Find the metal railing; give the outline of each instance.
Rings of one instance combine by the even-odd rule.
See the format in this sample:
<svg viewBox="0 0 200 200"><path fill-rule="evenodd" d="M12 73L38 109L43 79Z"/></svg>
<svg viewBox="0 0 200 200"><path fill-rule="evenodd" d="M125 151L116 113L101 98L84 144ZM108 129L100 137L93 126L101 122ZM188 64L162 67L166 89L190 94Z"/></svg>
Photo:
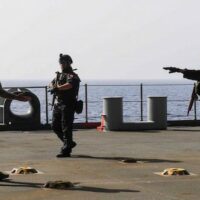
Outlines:
<svg viewBox="0 0 200 200"><path fill-rule="evenodd" d="M188 99L173 99L169 98L167 102L178 102L176 103L183 102L188 102L190 97L191 90L190 88L194 85L190 84L144 84L140 83L142 84L136 84L118 85L114 84L108 85L110 84L100 85L91 85L85 84L80 87L81 92L80 97L84 102L84 111L81 117L82 118L82 122L85 123L91 122L91 118L90 114L89 109L91 109L91 104L99 105L98 106L99 111L96 114L95 118L99 120L96 121L100 121L101 111L102 113L102 107L101 105L102 101L102 97L105 96L104 93L107 95L112 95L115 93L112 91L115 87L118 92L117 96L118 95L125 97L129 94L129 98L128 99L124 98L124 103L134 103L138 105L137 109L138 107L137 113L139 113L140 114L135 117L138 117L140 121L143 121L146 116L145 115L145 106L143 106L147 103L145 99L146 99L147 95L151 95L152 93L153 92L145 91L149 87L154 88L158 87L162 90L161 88L168 87L172 88L176 86L176 88L183 86L185 87L185 86L189 87L187 91L189 95L186 95ZM31 91L35 93L38 89L43 90L44 90L44 98L42 98L43 114L45 119L43 119L43 123L48 124L50 124L50 120L49 114L51 113L49 101L51 98L49 95L47 86L31 86L25 87L26 86L23 87L31 90ZM195 101L193 110L194 114L193 116L193 120L197 120L198 116L197 109L197 104ZM123 91L128 87L127 93L123 93ZM101 92L98 92L98 88L101 88ZM10 87L3 87L6 89L12 88ZM41 92L39 95L40 101L41 99ZM92 89L93 87L93 90L90 94L90 89ZM133 95L134 99L130 99ZM94 109L98 108L97 107L96 105ZM14 88L19 88L17 87L11 87ZM91 97L90 99L91 95L92 93L92 99ZM120 87L121 93L119 90ZM96 92L96 96L95 97L95 92ZM181 115L178 116L181 117ZM129 92L130 89L130 94Z"/></svg>

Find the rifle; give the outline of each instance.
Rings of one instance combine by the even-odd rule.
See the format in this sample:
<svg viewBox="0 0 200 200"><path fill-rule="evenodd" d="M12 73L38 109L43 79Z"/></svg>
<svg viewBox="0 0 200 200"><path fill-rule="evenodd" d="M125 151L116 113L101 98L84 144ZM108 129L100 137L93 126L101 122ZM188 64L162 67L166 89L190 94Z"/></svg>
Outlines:
<svg viewBox="0 0 200 200"><path fill-rule="evenodd" d="M190 100L187 112L187 117L189 114L189 113L191 110L193 106L194 102L195 101L199 98L198 97L196 93L195 83L193 89L191 96L191 99Z"/></svg>
<svg viewBox="0 0 200 200"><path fill-rule="evenodd" d="M58 80L60 73L61 72L56 71L58 72L54 72L56 73L56 77L55 82L53 88L53 90L56 86L57 87ZM50 91L53 95L52 102L51 106L52 104L52 108L51 108L52 110L55 103L56 96L56 92L52 92L50 89Z"/></svg>

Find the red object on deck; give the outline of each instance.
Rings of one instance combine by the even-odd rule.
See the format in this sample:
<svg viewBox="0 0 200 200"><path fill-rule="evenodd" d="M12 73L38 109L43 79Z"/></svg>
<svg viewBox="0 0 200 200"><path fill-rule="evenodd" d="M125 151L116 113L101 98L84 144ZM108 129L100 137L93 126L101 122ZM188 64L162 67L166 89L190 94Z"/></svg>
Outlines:
<svg viewBox="0 0 200 200"><path fill-rule="evenodd" d="M105 132L105 117L107 116L102 114L101 117L101 125L97 127L97 130L101 132Z"/></svg>

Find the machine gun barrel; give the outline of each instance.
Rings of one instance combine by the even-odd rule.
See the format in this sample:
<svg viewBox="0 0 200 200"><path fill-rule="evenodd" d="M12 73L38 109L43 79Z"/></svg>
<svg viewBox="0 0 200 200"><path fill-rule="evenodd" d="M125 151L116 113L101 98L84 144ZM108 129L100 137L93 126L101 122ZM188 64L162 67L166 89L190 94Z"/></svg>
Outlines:
<svg viewBox="0 0 200 200"><path fill-rule="evenodd" d="M174 67L163 67L164 70L169 70L169 73L181 72L180 73L184 71L180 68Z"/></svg>

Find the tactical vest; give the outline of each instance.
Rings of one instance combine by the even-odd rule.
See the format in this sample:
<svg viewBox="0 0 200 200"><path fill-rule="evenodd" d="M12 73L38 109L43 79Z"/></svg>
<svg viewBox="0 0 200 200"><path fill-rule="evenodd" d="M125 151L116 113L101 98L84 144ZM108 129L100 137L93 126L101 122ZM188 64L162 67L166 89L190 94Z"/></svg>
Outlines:
<svg viewBox="0 0 200 200"><path fill-rule="evenodd" d="M80 79L77 74L73 73L60 73L58 80L58 84L61 85L68 83L72 84L72 88L67 90L59 91L57 94L57 99L58 103L66 104L67 105L71 104L75 104L77 99L80 83Z"/></svg>

